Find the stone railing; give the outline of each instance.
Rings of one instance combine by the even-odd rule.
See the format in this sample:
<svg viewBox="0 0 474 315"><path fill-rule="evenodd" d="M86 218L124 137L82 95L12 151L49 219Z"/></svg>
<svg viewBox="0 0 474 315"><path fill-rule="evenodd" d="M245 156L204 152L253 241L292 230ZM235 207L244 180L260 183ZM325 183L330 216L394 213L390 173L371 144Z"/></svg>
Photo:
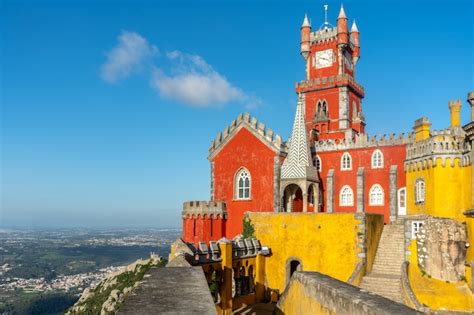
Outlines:
<svg viewBox="0 0 474 315"><path fill-rule="evenodd" d="M341 74L343 75L331 76L327 76L314 79L310 80L304 80L296 83L296 88L297 92L304 92L322 88L327 88L331 87L349 85L361 95L364 95L364 88L359 84L355 80L351 75L347 74Z"/></svg>
<svg viewBox="0 0 474 315"><path fill-rule="evenodd" d="M249 113L239 114L236 120L233 120L230 125L217 135L215 139L211 143L209 150L210 155L223 143L236 128L242 124L246 124L249 128L255 134L261 137L266 140L270 143L273 144L276 149L282 150L282 139L280 135L274 133L272 129L266 128L264 123L258 121L255 117L251 117Z"/></svg>
<svg viewBox="0 0 474 315"><path fill-rule="evenodd" d="M332 28L322 29L311 33L310 39L312 43L317 43L331 40L332 39L336 39L337 35L337 27Z"/></svg>
<svg viewBox="0 0 474 315"><path fill-rule="evenodd" d="M222 201L189 201L183 203L183 207L182 214L183 218L185 218L192 215L196 216L198 215L212 217L216 218L219 216L224 219L227 217L226 203Z"/></svg>
<svg viewBox="0 0 474 315"><path fill-rule="evenodd" d="M197 265L205 263L221 261L221 252L219 242L211 241L208 246L205 242L199 242L197 249L193 244L189 243L187 244L194 256L193 257L194 259L190 262L194 265ZM246 239L244 240L232 241L232 259L235 260L239 259L255 257L262 249L262 247L259 240L255 239Z"/></svg>
<svg viewBox="0 0 474 315"><path fill-rule="evenodd" d="M402 264L401 268L402 270L401 277L401 285L402 295L405 300L405 303L410 306L421 312L428 313L429 309L419 302L411 287L409 279L409 270L410 264L407 260Z"/></svg>
<svg viewBox="0 0 474 315"><path fill-rule="evenodd" d="M402 133L398 135L392 134L388 136L384 135L380 136L374 136L370 137L366 134L356 135L354 139L331 140L321 140L315 143L316 151L332 151L352 149L361 148L382 146L399 145L410 144L413 140L413 133L406 135Z"/></svg>

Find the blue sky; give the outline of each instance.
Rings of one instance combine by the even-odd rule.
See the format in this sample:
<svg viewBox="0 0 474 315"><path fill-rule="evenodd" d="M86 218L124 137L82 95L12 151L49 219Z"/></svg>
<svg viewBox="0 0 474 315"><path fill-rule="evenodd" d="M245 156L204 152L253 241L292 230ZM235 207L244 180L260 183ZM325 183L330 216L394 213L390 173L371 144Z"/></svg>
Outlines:
<svg viewBox="0 0 474 315"><path fill-rule="evenodd" d="M296 102L294 83L304 78L304 63L299 54L299 29L306 12L316 27L323 23L323 4L329 3L329 19L334 25L341 1L4 1L0 2L1 50L0 54L1 150L1 202L0 227L39 227L43 226L180 227L180 208L183 201L209 199L209 170L207 150L211 140L241 112L249 111L286 139L289 135ZM361 58L358 64L357 79L366 89L363 105L370 134L410 132L414 119L427 115L438 130L449 125L448 99L463 99L463 122L467 122L469 110L465 101L467 92L474 89L474 11L472 0L439 1L359 1L343 1L350 24L355 17L361 34Z"/></svg>

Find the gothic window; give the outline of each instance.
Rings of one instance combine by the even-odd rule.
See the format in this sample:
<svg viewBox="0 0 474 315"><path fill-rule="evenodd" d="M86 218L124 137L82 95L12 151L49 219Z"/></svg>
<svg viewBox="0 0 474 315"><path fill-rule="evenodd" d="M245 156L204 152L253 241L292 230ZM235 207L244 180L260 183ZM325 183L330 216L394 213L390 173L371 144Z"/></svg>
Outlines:
<svg viewBox="0 0 474 315"><path fill-rule="evenodd" d="M236 188L235 195L236 199L250 199L250 188L251 182L249 173L246 169L242 168L243 169L240 169L236 176L235 186Z"/></svg>
<svg viewBox="0 0 474 315"><path fill-rule="evenodd" d="M341 160L341 170L351 170L352 168L352 163L350 154L347 152L346 152L342 155Z"/></svg>
<svg viewBox="0 0 474 315"><path fill-rule="evenodd" d="M317 103L316 110L316 117L321 118L327 118L328 116L328 108L327 103L324 99L323 101L319 100Z"/></svg>
<svg viewBox="0 0 474 315"><path fill-rule="evenodd" d="M371 164L372 168L383 168L383 153L379 150L375 150L372 155Z"/></svg>
<svg viewBox="0 0 474 315"><path fill-rule="evenodd" d="M313 158L313 164L317 169L320 173L322 169L322 162L319 156L318 155Z"/></svg>
<svg viewBox="0 0 474 315"><path fill-rule="evenodd" d="M415 185L415 203L420 204L420 203L424 203L425 199L425 183L423 179L420 178L416 180Z"/></svg>
<svg viewBox="0 0 474 315"><path fill-rule="evenodd" d="M347 185L346 185L344 186L343 186L340 192L340 200L339 202L340 206L352 206L353 204L353 192L351 188Z"/></svg>
<svg viewBox="0 0 474 315"><path fill-rule="evenodd" d="M384 203L384 193L382 187L378 184L376 184L372 186L369 192L369 205L377 206L378 205L383 205Z"/></svg>

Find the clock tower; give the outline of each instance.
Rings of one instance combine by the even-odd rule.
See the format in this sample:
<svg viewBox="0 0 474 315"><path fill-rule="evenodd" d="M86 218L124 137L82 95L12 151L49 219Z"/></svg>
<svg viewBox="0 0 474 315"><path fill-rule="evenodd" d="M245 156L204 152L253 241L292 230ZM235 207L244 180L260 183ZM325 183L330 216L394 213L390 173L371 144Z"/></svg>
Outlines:
<svg viewBox="0 0 474 315"><path fill-rule="evenodd" d="M307 131L316 139L336 139L353 138L355 135L365 133L365 121L361 106L361 101L364 96L364 88L355 81L356 66L359 56L359 32L355 20L348 32L348 20L342 6L338 15L336 28L327 22L327 5L325 5L325 21L318 30L313 31L306 14L301 29L301 53L306 63L306 79L296 84L296 92L304 94L306 102L305 107L305 119Z"/></svg>

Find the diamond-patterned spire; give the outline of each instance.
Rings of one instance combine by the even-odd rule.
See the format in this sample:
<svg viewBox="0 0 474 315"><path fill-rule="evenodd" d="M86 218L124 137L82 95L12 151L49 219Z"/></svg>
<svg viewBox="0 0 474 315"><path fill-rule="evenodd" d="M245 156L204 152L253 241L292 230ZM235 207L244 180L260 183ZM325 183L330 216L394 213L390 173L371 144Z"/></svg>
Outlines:
<svg viewBox="0 0 474 315"><path fill-rule="evenodd" d="M288 154L282 166L281 175L281 179L298 178L307 178L307 168L313 166L311 161L309 143L305 125L304 109L305 105L305 100L304 95L298 95L298 102L295 115L292 133L290 141Z"/></svg>

